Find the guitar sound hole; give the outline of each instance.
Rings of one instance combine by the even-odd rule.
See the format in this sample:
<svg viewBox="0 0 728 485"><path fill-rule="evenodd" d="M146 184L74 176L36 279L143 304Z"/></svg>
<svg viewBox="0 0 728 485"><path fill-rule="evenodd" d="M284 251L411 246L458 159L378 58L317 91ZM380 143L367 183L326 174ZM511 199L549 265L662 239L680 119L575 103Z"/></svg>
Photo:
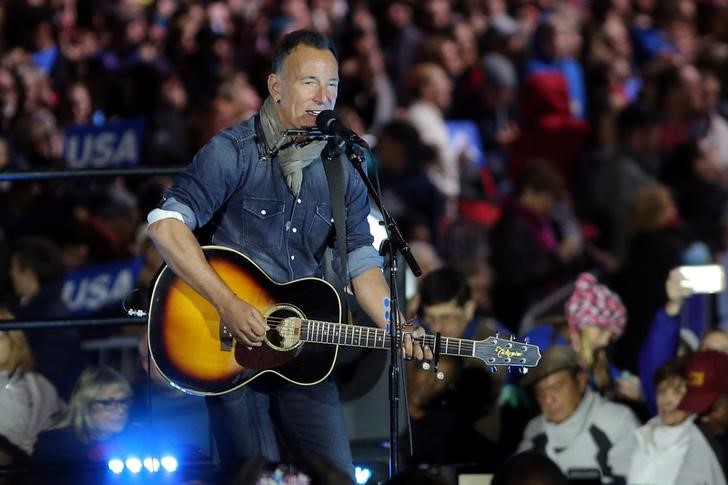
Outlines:
<svg viewBox="0 0 728 485"><path fill-rule="evenodd" d="M278 329L272 329L266 332L266 339L275 347L283 347L283 339L282 335L278 331Z"/></svg>
<svg viewBox="0 0 728 485"><path fill-rule="evenodd" d="M300 344L300 337L301 315L289 307L279 307L278 309L267 316L267 322L270 328L266 335L267 344L276 350L281 351L286 351L291 349Z"/></svg>

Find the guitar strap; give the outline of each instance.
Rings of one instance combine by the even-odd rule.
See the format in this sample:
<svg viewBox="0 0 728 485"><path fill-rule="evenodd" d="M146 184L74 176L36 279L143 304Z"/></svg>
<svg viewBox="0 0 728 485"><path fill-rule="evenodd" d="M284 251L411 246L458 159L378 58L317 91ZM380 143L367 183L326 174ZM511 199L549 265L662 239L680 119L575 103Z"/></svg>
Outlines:
<svg viewBox="0 0 728 485"><path fill-rule="evenodd" d="M353 292L353 286L350 284L348 267L347 254L345 195L345 181L343 165L345 155L339 153L332 156L328 156L329 150L325 148L321 156L329 188L332 207L332 213L334 222L336 239L338 247L341 267L341 273L345 279L341 282L345 285L344 290L344 310L347 315L349 321L351 321L351 315L347 301L346 294ZM347 291L347 287L352 291Z"/></svg>
<svg viewBox="0 0 728 485"><path fill-rule="evenodd" d="M255 114L254 119L255 140L260 158L263 161L269 161L271 157L270 156L270 149L263 133L262 127L259 114Z"/></svg>

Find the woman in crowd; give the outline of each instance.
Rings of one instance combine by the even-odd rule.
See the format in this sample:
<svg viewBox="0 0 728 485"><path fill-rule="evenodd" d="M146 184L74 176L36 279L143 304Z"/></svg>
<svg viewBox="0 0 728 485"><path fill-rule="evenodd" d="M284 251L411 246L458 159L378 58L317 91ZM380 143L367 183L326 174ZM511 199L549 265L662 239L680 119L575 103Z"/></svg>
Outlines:
<svg viewBox="0 0 728 485"><path fill-rule="evenodd" d="M58 427L40 435L31 459L32 463L65 463L100 462L125 451L131 441L124 439L127 434L129 409L132 401L132 393L130 385L122 375L108 367L100 366L86 369L79 378L71 397L68 410Z"/></svg>
<svg viewBox="0 0 728 485"><path fill-rule="evenodd" d="M32 371L33 365L33 358L23 331L14 330L8 331L0 331L0 466L16 464L25 460L33 451L37 435L54 424L54 419L65 405L50 382L42 376ZM12 318L10 314L0 309L0 319Z"/></svg>
<svg viewBox="0 0 728 485"><path fill-rule="evenodd" d="M565 314L568 325L571 346L577 352L584 368L589 369L591 386L609 399L625 400L632 403L641 401L641 385L638 377L622 373L607 360L607 346L621 337L627 322L627 312L619 296L606 286L598 283L596 278L591 274L582 272L577 279L574 291L565 305Z"/></svg>

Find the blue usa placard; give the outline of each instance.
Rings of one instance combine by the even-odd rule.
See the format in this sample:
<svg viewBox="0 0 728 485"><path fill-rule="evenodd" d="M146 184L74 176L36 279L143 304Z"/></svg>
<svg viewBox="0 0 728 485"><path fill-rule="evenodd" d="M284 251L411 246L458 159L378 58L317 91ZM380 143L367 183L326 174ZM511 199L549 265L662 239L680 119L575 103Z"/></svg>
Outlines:
<svg viewBox="0 0 728 485"><path fill-rule="evenodd" d="M87 316L106 311L116 306L120 309L123 300L137 285L138 278L144 261L141 257L135 258L107 264L89 267L69 272L65 275L61 295L74 316Z"/></svg>
<svg viewBox="0 0 728 485"><path fill-rule="evenodd" d="M64 136L63 155L64 159L70 168L103 168L138 165L141 159L145 121L141 118L131 119L111 122L101 126L89 125L71 125L67 127Z"/></svg>

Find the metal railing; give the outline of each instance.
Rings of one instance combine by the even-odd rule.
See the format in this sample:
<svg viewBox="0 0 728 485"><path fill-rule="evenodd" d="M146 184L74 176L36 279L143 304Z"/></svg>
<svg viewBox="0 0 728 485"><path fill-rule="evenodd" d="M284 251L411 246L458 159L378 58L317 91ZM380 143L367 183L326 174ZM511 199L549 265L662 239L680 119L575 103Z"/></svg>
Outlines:
<svg viewBox="0 0 728 485"><path fill-rule="evenodd" d="M110 177L129 177L157 175L174 175L180 172L184 167L137 167L135 168L90 169L67 170L45 171L10 171L4 172L0 171L0 181L48 180L53 179L87 178Z"/></svg>

